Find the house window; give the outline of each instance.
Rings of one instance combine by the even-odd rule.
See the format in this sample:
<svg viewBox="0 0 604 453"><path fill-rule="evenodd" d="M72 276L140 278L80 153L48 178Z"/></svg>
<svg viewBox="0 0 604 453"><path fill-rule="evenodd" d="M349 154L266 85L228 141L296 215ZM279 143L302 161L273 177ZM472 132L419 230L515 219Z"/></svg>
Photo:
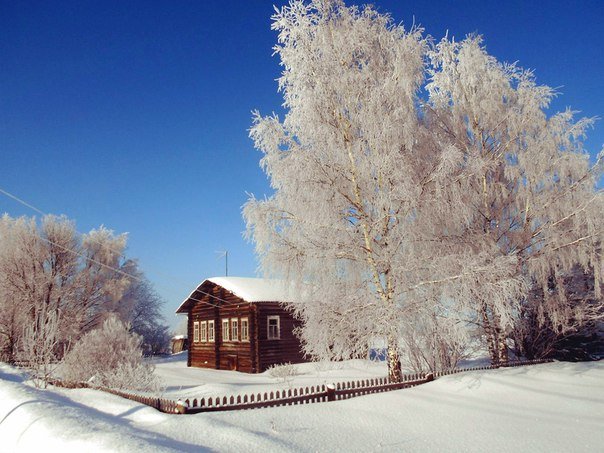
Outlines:
<svg viewBox="0 0 604 453"><path fill-rule="evenodd" d="M223 319L222 322L222 338L223 342L225 342L229 341L230 336L229 333L229 320L227 319Z"/></svg>
<svg viewBox="0 0 604 453"><path fill-rule="evenodd" d="M193 342L199 342L199 322L197 321L196 320L193 324Z"/></svg>
<svg viewBox="0 0 604 453"><path fill-rule="evenodd" d="M239 334L239 330L238 319L231 319L231 337L232 341L238 341Z"/></svg>
<svg viewBox="0 0 604 453"><path fill-rule="evenodd" d="M268 316L267 321L268 319L267 326L268 330L267 331L267 337L270 341L270 339L280 339L280 316Z"/></svg>
<svg viewBox="0 0 604 453"><path fill-rule="evenodd" d="M207 342L207 321L204 321L200 323L200 338L201 342Z"/></svg>
<svg viewBox="0 0 604 453"><path fill-rule="evenodd" d="M208 322L208 341L210 342L214 342L215 340L215 329L214 322L215 321L211 320L209 321Z"/></svg>
<svg viewBox="0 0 604 453"><path fill-rule="evenodd" d="M241 318L241 340L244 341L249 341L249 329L248 318Z"/></svg>

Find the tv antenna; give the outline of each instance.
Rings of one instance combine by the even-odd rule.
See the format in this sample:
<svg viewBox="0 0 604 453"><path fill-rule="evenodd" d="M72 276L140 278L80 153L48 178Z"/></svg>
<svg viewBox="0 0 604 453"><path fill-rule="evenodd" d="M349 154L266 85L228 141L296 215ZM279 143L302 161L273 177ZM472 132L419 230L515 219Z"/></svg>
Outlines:
<svg viewBox="0 0 604 453"><path fill-rule="evenodd" d="M218 251L214 252L220 254L217 259L225 258L225 277L229 276L228 275L228 250L224 250L226 251Z"/></svg>

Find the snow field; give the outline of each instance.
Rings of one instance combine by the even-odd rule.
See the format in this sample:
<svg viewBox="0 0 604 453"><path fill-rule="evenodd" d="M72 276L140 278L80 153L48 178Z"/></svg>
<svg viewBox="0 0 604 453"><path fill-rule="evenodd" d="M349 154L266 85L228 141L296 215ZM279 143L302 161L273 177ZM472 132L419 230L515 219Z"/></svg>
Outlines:
<svg viewBox="0 0 604 453"><path fill-rule="evenodd" d="M355 398L347 401L256 410L179 416L159 413L148 407L108 394L86 389L41 391L25 385L17 372L6 366L0 367L0 449L7 452L36 450L43 447L47 451L200 451L207 449L217 451L326 451L440 451L499 452L516 451L547 452L600 452L604 441L604 362L586 363L555 363L506 369L470 372L445 377L415 388ZM254 377L259 378L258 388L264 387L263 380L269 376L243 376L241 386L251 386ZM340 369L322 372L355 375L360 371ZM234 388L238 385L235 376L227 376L225 387ZM167 374L170 367L167 362L162 373ZM178 361L172 361L173 368L177 369Z"/></svg>

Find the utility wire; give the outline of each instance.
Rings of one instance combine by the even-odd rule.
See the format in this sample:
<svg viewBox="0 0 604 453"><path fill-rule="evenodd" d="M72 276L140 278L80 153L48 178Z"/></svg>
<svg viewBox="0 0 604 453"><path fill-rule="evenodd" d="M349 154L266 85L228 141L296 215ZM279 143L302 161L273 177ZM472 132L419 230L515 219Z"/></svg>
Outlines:
<svg viewBox="0 0 604 453"><path fill-rule="evenodd" d="M0 193L1 193L23 205L33 210L43 216L50 215L33 205L27 202L13 194L1 188L0 189ZM160 275L171 280L179 280L179 276L166 274L162 272L156 272ZM123 255L123 251L117 250L110 247L107 247L109 251L114 253L119 256ZM88 239L97 244L106 247L106 244L89 236L88 235ZM77 234L83 237L85 234L77 230L75 230ZM179 281L183 283L188 284L182 280Z"/></svg>
<svg viewBox="0 0 604 453"><path fill-rule="evenodd" d="M128 278L143 282L143 278L131 274L113 266L108 265L83 254L79 252L64 246L41 236L35 232L35 234L38 238L46 242L83 258L88 261L96 264L113 271ZM47 214L41 210L23 200L15 195L0 188L0 192L6 196L35 211L45 217ZM194 292L198 292L225 303L222 307L234 305L238 303L228 301L212 294L201 290L197 288ZM189 296L186 300L191 300L207 304L216 308L221 307L221 306L210 302L198 299ZM109 248L109 250L119 256L123 253ZM83 237L83 234L76 230L76 233ZM93 241L94 242L103 245L100 241Z"/></svg>
<svg viewBox="0 0 604 453"><path fill-rule="evenodd" d="M29 208L37 212L42 215L46 215L45 213L37 208L21 199L10 193L0 188L0 193L1 193L12 199Z"/></svg>
<svg viewBox="0 0 604 453"><path fill-rule="evenodd" d="M85 255L67 247L65 247L55 242L41 236L36 233L36 236L40 239L44 241L83 258L89 261L111 270L128 278L134 279L144 283L144 279L123 271L118 268L106 264ZM192 300L210 305L216 308L225 307L239 304L235 302L230 302L212 294L198 289L197 289L192 292L198 292L225 303L225 305L219 305L211 303L211 302L189 297L185 300ZM57 272L64 277L66 277L63 273Z"/></svg>

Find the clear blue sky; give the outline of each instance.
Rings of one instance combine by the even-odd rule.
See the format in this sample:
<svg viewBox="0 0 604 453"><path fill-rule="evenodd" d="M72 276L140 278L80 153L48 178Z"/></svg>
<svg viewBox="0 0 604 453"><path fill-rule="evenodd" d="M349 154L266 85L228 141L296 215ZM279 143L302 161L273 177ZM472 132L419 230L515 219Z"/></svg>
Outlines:
<svg viewBox="0 0 604 453"><path fill-rule="evenodd" d="M102 224L118 232L130 233L128 256L135 257L166 302L166 319L174 325L174 310L200 280L224 273L224 261L218 260L215 251L229 249L229 275L254 276L257 268L252 246L241 237L244 226L240 212L249 192L260 196L271 193L265 177L258 166L259 157L247 135L253 108L265 113L280 111L281 100L275 83L280 71L277 58L271 56L276 34L269 29L273 2L261 0L221 1L9 1L0 1L0 186L48 213L64 214L76 220L80 231L87 231ZM502 61L519 61L521 66L535 70L539 82L558 88L562 94L555 102L553 111L569 106L587 116L604 116L604 1L551 2L505 1L418 1L375 0L376 6L406 24L419 23L438 40L447 32L459 39L472 32L483 34L488 51ZM0 211L16 216L36 213L0 194ZM586 145L595 156L604 142L604 122L598 122Z"/></svg>

